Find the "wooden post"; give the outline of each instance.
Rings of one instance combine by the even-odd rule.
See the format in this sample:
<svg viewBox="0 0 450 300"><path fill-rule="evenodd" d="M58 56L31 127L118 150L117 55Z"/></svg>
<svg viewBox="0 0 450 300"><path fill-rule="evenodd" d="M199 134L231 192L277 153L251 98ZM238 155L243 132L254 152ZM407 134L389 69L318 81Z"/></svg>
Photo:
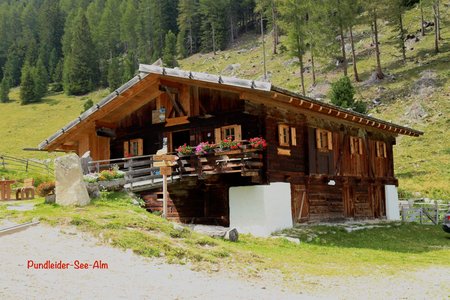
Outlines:
<svg viewBox="0 0 450 300"><path fill-rule="evenodd" d="M167 194L167 175L163 175L163 214L163 218L167 218L167 203L168 199Z"/></svg>

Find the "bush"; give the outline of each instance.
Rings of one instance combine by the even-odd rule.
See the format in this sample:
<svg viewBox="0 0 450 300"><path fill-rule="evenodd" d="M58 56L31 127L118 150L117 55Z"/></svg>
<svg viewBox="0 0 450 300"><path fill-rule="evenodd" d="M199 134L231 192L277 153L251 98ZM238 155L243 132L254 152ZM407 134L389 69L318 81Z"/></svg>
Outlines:
<svg viewBox="0 0 450 300"><path fill-rule="evenodd" d="M332 86L330 98L332 103L338 106L345 108L352 108L355 101L354 98L355 91L351 83L350 79L346 76L344 76L337 81L331 84Z"/></svg>
<svg viewBox="0 0 450 300"><path fill-rule="evenodd" d="M43 182L45 183L41 183L37 188L37 194L42 197L56 193L55 192L55 182Z"/></svg>

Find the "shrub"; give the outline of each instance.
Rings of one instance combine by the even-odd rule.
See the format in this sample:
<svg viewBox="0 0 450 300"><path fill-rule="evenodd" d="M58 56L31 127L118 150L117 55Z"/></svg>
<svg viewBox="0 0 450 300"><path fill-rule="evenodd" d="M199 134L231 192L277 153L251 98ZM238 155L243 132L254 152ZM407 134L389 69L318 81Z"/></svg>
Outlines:
<svg viewBox="0 0 450 300"><path fill-rule="evenodd" d="M42 197L44 197L48 195L54 194L55 190L55 182L43 182L45 183L41 183L37 188L37 194Z"/></svg>
<svg viewBox="0 0 450 300"><path fill-rule="evenodd" d="M331 84L332 86L330 98L332 103L338 106L346 108L352 108L355 101L354 98L355 91L351 83L350 79L346 76L344 76L337 81Z"/></svg>

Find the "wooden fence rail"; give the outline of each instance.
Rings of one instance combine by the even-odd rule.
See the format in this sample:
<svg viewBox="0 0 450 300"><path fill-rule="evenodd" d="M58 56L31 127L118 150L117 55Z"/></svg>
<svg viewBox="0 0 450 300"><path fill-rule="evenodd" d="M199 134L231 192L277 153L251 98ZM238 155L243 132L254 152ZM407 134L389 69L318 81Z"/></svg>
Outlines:
<svg viewBox="0 0 450 300"><path fill-rule="evenodd" d="M50 163L41 162L33 159L24 159L6 155L0 155L0 168L7 170L9 170L30 173L36 173L49 175L53 172L53 168L52 168Z"/></svg>

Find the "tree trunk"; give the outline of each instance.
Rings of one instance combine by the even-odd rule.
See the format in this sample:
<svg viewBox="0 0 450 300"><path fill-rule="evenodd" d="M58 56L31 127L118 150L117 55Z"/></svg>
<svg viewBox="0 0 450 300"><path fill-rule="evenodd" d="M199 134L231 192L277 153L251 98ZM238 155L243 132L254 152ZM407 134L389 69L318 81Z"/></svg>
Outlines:
<svg viewBox="0 0 450 300"><path fill-rule="evenodd" d="M341 44L341 48L343 59L343 68L344 76L347 76L347 61L345 47L345 41L344 37L343 28L341 24L340 26L340 34Z"/></svg>
<svg viewBox="0 0 450 300"><path fill-rule="evenodd" d="M278 40L278 34L277 17L275 7L274 0L272 0L271 3L272 17L273 43L273 54L277 54L277 46L279 41Z"/></svg>
<svg viewBox="0 0 450 300"><path fill-rule="evenodd" d="M406 60L406 54L405 39L404 35L403 20L402 14L400 11L399 16L400 35L401 47L403 61L405 64Z"/></svg>
<svg viewBox="0 0 450 300"><path fill-rule="evenodd" d="M420 4L421 20L421 35L424 36L425 36L424 18L423 11L423 6L422 1L424 0L420 0L419 4Z"/></svg>
<svg viewBox="0 0 450 300"><path fill-rule="evenodd" d="M374 36L375 44L377 67L377 71L376 69L378 79L383 79L384 77L384 75L382 71L380 57L380 52L378 38L377 16L378 15L374 11L373 20Z"/></svg>
<svg viewBox="0 0 450 300"><path fill-rule="evenodd" d="M212 34L213 50L213 54L216 55L216 51L215 36L215 31L214 26L215 25L211 24L212 30Z"/></svg>
<svg viewBox="0 0 450 300"><path fill-rule="evenodd" d="M435 52L438 53L439 53L439 31L438 26L439 28L438 21L437 7L436 2L437 2L436 0L433 4L434 19L435 27L434 33L435 37Z"/></svg>
<svg viewBox="0 0 450 300"><path fill-rule="evenodd" d="M313 48L311 44L310 43L310 48L311 62L312 76L313 82L313 86L317 85L316 84L316 80L315 69L314 59Z"/></svg>
<svg viewBox="0 0 450 300"><path fill-rule="evenodd" d="M261 23L260 21L261 31L262 46L263 56L263 66L264 76L264 80L267 80L266 62L265 49L264 29L263 24L263 15L261 12Z"/></svg>
<svg viewBox="0 0 450 300"><path fill-rule="evenodd" d="M306 95L304 81L304 77L303 70L304 72L303 59L303 55L299 55L298 57L300 65L300 72L301 82L301 86L302 94L305 95Z"/></svg>
<svg viewBox="0 0 450 300"><path fill-rule="evenodd" d="M234 35L234 30L233 17L234 16L230 15L230 35L231 43L234 43L235 36Z"/></svg>
<svg viewBox="0 0 450 300"><path fill-rule="evenodd" d="M441 25L440 20L441 22L440 13L440 1L438 0L436 1L437 5L437 12L438 28L438 39L441 40L442 40L441 33Z"/></svg>
<svg viewBox="0 0 450 300"><path fill-rule="evenodd" d="M189 23L189 47L190 47L189 51L189 55L192 55L194 51L193 46L193 39L192 24L192 20L190 20Z"/></svg>
<svg viewBox="0 0 450 300"><path fill-rule="evenodd" d="M354 44L353 34L352 30L352 26L350 26L349 30L351 43L352 53L353 65L354 77L356 82L358 82L360 81L357 69L356 56Z"/></svg>

